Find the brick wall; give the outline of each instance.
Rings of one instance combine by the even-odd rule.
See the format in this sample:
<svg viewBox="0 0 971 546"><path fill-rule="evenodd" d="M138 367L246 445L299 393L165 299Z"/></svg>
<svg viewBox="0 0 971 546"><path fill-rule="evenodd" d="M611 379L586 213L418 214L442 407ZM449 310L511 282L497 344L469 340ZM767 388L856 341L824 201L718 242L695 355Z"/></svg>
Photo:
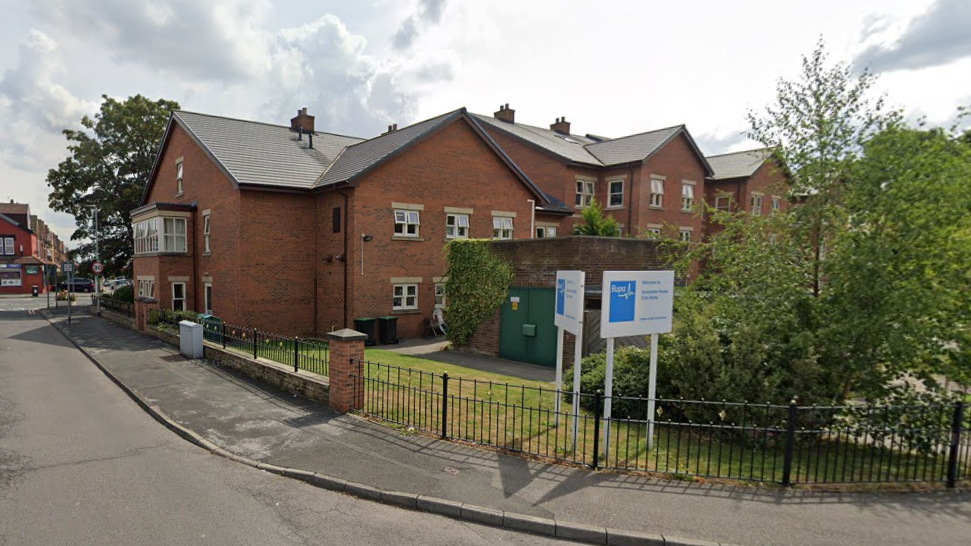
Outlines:
<svg viewBox="0 0 971 546"><path fill-rule="evenodd" d="M641 167L641 180L634 188L633 201L637 206L634 212L634 224L640 230L632 232L635 236L644 233L649 224L659 224L663 226L662 232L666 237L678 238L680 228L688 228L692 230L692 240L700 241L704 232L704 220L698 206L691 211L682 211L682 187L685 181L695 182L694 197L696 204L700 205L705 195L705 171L700 159L691 147L686 136L681 134L667 145ZM650 207L651 175L664 176L664 186L663 205L660 210Z"/></svg>
<svg viewBox="0 0 971 546"><path fill-rule="evenodd" d="M587 285L600 285L604 271L617 270L651 270L662 269L665 262L659 252L659 245L656 241L640 239L573 236L559 238L493 243L492 248L496 255L512 264L514 268L513 287L555 287L556 271L561 270L581 270L585 272ZM479 326L470 343L470 349L490 355L499 355L500 312L496 312ZM572 362L574 335L567 333L564 337L564 362Z"/></svg>

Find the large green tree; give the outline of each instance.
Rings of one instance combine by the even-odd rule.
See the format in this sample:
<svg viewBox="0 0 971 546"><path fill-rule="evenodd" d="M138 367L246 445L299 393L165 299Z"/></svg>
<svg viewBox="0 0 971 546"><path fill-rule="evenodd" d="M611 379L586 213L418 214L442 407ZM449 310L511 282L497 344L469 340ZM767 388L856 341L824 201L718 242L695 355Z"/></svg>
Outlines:
<svg viewBox="0 0 971 546"><path fill-rule="evenodd" d="M85 116L81 119L82 130L65 129L63 133L69 141L68 150L71 155L48 173L47 182L52 188L48 201L53 210L75 215L77 226L71 240L85 242L77 245L73 253L75 259L87 262L94 258L95 244L94 208L98 211L100 258L106 264L107 274L130 273L133 248L133 236L129 213L137 207L154 163L170 112L179 108L179 103L162 99L153 101L139 94L122 101L105 96L98 113L92 118Z"/></svg>

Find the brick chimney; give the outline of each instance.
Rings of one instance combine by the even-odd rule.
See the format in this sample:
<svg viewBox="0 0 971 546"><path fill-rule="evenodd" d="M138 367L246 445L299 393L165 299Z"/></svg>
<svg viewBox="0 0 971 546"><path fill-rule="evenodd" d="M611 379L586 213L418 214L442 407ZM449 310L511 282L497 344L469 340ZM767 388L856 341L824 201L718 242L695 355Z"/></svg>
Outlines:
<svg viewBox="0 0 971 546"><path fill-rule="evenodd" d="M511 123L515 123L515 110L511 109L508 103L500 105L500 109L493 114L495 118L505 122Z"/></svg>
<svg viewBox="0 0 971 546"><path fill-rule="evenodd" d="M302 128L304 133L311 133L315 131L314 124L314 116L308 115L307 112L307 107L304 107L298 111L297 116L291 119L291 131L298 131L298 128Z"/></svg>
<svg viewBox="0 0 971 546"><path fill-rule="evenodd" d="M395 123L396 124L389 125L386 132L382 133L382 135L387 134L394 132L398 130L397 124Z"/></svg>
<svg viewBox="0 0 971 546"><path fill-rule="evenodd" d="M550 129L558 133L567 135L570 134L570 122L566 121L565 116L560 118L556 118L556 122L550 125Z"/></svg>

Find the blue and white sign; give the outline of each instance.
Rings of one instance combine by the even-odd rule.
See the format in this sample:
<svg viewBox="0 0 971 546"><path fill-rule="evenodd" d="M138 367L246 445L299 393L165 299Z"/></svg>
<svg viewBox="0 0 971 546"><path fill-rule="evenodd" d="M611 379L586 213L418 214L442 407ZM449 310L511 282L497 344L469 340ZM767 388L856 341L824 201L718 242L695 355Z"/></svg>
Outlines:
<svg viewBox="0 0 971 546"><path fill-rule="evenodd" d="M672 327L674 282L674 271L606 271L603 276L602 318L601 323L601 337L606 338L631 336L670 332Z"/></svg>
<svg viewBox="0 0 971 546"><path fill-rule="evenodd" d="M574 334L578 334L579 324L582 319L583 307L583 295L582 291L585 280L585 273L581 271L558 271L556 283L556 298L554 322L556 326Z"/></svg>

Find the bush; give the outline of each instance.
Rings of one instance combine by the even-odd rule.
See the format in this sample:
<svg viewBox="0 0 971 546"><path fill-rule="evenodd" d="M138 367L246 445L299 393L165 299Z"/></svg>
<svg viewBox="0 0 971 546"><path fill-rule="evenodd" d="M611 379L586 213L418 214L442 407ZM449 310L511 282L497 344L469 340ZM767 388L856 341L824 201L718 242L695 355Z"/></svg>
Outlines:
<svg viewBox="0 0 971 546"><path fill-rule="evenodd" d="M183 320L196 321L197 313L193 311L174 311L166 309L153 309L149 312L148 321L149 324L158 325L176 325Z"/></svg>
<svg viewBox="0 0 971 546"><path fill-rule="evenodd" d="M114 300L127 303L134 303L134 288L130 285L126 285L115 290L109 297Z"/></svg>

